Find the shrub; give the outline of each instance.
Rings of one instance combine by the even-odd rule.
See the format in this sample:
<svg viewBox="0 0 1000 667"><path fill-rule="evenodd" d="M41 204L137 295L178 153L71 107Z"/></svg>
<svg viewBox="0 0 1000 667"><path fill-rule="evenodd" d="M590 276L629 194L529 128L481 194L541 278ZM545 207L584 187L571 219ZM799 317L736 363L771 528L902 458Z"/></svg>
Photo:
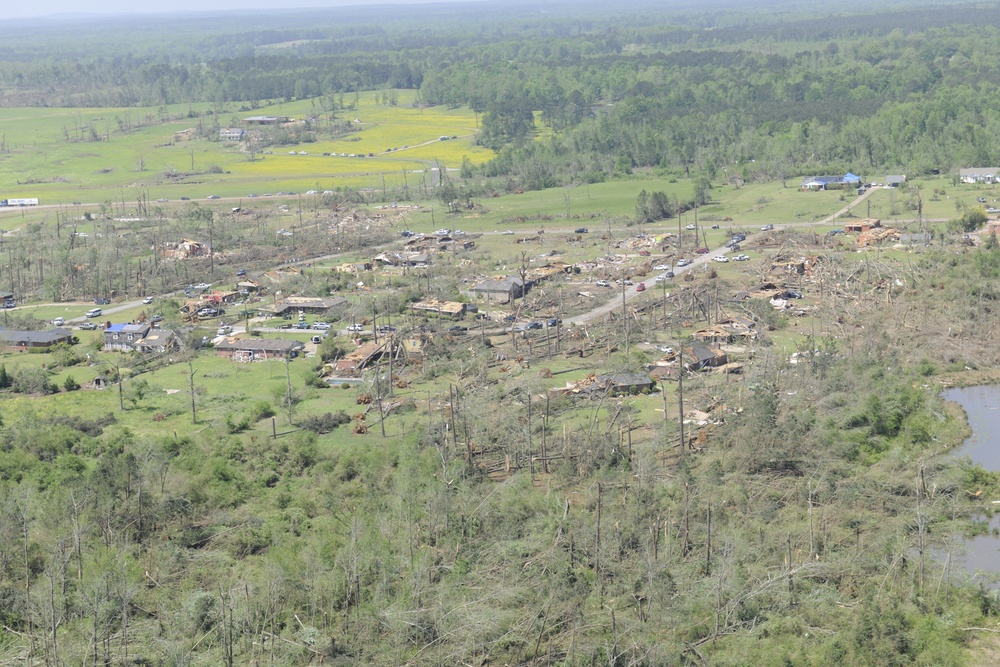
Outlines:
<svg viewBox="0 0 1000 667"><path fill-rule="evenodd" d="M80 386L73 376L67 376L63 384L63 389L68 392L78 390Z"/></svg>

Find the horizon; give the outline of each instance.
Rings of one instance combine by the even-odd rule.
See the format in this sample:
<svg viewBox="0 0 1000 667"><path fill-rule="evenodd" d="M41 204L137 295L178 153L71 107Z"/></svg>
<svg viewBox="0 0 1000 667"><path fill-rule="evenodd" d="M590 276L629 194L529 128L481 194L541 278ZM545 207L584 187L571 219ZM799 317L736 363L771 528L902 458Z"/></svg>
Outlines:
<svg viewBox="0 0 1000 667"><path fill-rule="evenodd" d="M392 0L373 2L362 0L295 0L294 5L277 7L270 0L175 0L169 4L169 8L137 8L134 0L96 0L88 5L86 10L81 10L80 3L69 0L39 0L34 3L9 7L4 13L3 20L69 20L101 17L158 16L173 16L195 13L208 13L241 10L257 12L266 10L288 12L303 10L330 9L344 7L384 6L401 5L473 3L486 0Z"/></svg>

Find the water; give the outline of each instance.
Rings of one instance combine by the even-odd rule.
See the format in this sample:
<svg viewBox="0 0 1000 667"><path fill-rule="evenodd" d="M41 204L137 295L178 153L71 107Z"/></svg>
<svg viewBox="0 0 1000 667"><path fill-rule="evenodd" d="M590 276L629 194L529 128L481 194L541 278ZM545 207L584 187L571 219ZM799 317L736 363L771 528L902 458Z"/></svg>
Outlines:
<svg viewBox="0 0 1000 667"><path fill-rule="evenodd" d="M943 393L943 397L962 406L967 415L972 434L960 447L953 451L953 455L967 457L988 471L1000 471L1000 386L977 386L949 389ZM955 557L971 575L979 572L1000 577L1000 514L989 517L989 531L964 541L964 554ZM939 553L938 557L943 559L945 554Z"/></svg>

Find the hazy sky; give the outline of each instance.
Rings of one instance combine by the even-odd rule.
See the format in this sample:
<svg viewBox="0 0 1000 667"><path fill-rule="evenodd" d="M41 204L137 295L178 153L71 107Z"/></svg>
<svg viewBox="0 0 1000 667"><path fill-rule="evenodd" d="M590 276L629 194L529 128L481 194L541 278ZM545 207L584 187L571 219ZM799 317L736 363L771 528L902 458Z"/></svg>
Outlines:
<svg viewBox="0 0 1000 667"><path fill-rule="evenodd" d="M30 2L18 2L6 3L0 15L0 19L31 18L57 15L106 14L143 14L173 12L254 9L325 7L356 5L412 4L427 2L451 2L467 0L374 0L367 2L363 0L292 0L277 3L273 0L154 0L150 1L136 0L90 0L82 2L78 0L34 0Z"/></svg>

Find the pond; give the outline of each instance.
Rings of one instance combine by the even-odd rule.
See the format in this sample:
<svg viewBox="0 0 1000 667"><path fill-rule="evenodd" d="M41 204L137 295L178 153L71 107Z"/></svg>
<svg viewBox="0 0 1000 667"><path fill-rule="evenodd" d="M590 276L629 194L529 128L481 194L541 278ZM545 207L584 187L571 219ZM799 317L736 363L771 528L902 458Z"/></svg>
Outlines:
<svg viewBox="0 0 1000 667"><path fill-rule="evenodd" d="M951 455L969 458L989 471L1000 471L1000 386L976 386L950 389L942 394L944 398L962 406L966 413L973 434ZM966 539L964 545L964 555L957 558L969 574L981 573L1000 577L1000 512L989 518L989 529L973 538Z"/></svg>

